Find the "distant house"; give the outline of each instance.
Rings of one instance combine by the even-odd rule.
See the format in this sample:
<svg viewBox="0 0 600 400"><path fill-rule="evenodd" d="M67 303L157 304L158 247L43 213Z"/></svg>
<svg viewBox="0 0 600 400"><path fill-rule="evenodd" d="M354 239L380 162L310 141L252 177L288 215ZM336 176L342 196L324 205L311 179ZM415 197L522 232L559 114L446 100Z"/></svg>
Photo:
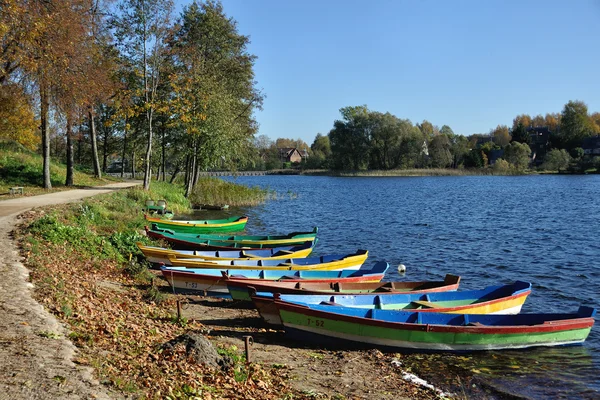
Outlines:
<svg viewBox="0 0 600 400"><path fill-rule="evenodd" d="M532 161L534 165L539 165L543 163L545 156L548 151L550 147L550 140L552 133L548 127L532 127L527 129L530 136L530 148L532 152L531 157Z"/></svg>
<svg viewBox="0 0 600 400"><path fill-rule="evenodd" d="M302 153L296 148L279 148L279 153L280 159L282 162L286 162L297 163L301 162L303 158Z"/></svg>
<svg viewBox="0 0 600 400"><path fill-rule="evenodd" d="M600 135L598 135L593 137L585 138L582 143L582 147L586 156L592 156L590 157L600 156Z"/></svg>

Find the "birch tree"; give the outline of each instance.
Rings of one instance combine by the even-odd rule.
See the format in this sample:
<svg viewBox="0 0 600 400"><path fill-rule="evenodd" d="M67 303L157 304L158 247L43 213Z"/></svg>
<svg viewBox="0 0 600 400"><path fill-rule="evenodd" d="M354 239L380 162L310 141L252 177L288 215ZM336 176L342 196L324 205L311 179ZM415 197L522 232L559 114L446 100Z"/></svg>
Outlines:
<svg viewBox="0 0 600 400"><path fill-rule="evenodd" d="M144 162L144 189L149 190L151 178L151 164L153 137L153 122L158 100L157 91L165 61L165 43L167 36L173 4L171 0L124 0L118 7L119 13L114 20L118 45L121 52L133 65L138 75L140 81L135 89L141 106L140 112L144 113L147 132L147 139L146 154Z"/></svg>

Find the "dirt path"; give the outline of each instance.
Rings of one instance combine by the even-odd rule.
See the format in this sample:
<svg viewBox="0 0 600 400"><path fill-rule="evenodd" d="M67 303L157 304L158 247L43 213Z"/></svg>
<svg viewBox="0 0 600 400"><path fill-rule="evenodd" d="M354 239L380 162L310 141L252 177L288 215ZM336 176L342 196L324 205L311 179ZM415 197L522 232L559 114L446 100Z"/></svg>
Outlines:
<svg viewBox="0 0 600 400"><path fill-rule="evenodd" d="M72 202L85 198L137 185L138 182L111 183L103 187L75 190L30 197L20 197L0 202L0 283L0 361L0 400L33 399L112 399L121 397L115 393L108 393L93 377L91 369L82 367L72 363L77 349L65 336L66 330L57 320L32 298L30 290L32 286L28 281L28 270L21 264L19 255L10 234L17 220L17 214L35 207Z"/></svg>

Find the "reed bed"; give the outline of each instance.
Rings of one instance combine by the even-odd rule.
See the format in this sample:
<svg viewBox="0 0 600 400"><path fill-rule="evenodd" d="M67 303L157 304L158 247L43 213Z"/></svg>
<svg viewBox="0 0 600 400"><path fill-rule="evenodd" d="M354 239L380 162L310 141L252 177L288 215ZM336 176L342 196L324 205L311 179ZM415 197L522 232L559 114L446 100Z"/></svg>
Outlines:
<svg viewBox="0 0 600 400"><path fill-rule="evenodd" d="M189 197L192 204L197 205L205 204L212 205L249 206L255 206L263 203L268 199L272 197L272 193L267 189L263 189L257 186L251 187L230 182L221 179L209 177L202 177L197 183Z"/></svg>

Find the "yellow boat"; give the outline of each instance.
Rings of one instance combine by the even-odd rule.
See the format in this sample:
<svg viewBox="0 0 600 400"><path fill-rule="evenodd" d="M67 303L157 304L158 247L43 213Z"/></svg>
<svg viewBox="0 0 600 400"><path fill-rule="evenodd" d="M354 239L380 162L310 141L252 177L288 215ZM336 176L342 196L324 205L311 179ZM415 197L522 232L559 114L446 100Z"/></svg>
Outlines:
<svg viewBox="0 0 600 400"><path fill-rule="evenodd" d="M330 255L318 257L277 259L265 260L260 259L226 260L179 259L175 257L169 257L170 261L173 266L195 269L229 269L272 270L358 270L368 257L368 251L364 250L359 250L355 253L346 255Z"/></svg>
<svg viewBox="0 0 600 400"><path fill-rule="evenodd" d="M214 251L190 250L174 250L160 247L146 246L139 242L136 244L150 263L157 264L172 265L169 257L175 258L179 260L192 259L215 260L230 260L253 259L280 259L303 258L308 257L312 251L316 242L308 241L304 245L290 246L262 249L238 249Z"/></svg>

